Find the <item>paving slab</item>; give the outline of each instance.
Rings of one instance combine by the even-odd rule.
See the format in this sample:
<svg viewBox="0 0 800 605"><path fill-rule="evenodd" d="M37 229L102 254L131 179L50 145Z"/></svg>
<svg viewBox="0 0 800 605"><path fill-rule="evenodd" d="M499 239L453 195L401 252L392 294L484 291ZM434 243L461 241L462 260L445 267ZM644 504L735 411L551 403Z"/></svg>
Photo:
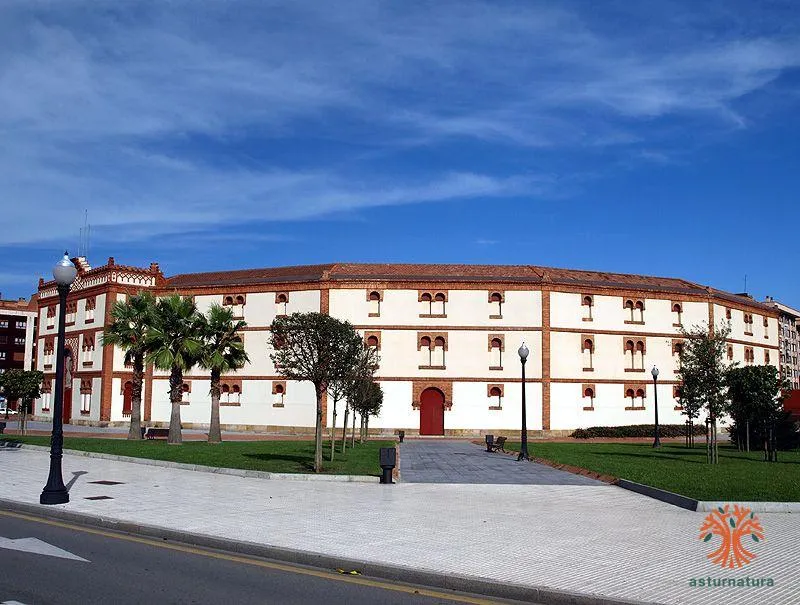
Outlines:
<svg viewBox="0 0 800 605"><path fill-rule="evenodd" d="M517 461L516 457L499 452L486 452L485 448L468 441L419 439L404 441L400 446L400 481L410 483L494 484L601 486L602 482L533 462Z"/></svg>
<svg viewBox="0 0 800 605"><path fill-rule="evenodd" d="M551 588L589 597L680 605L751 604L787 605L800 603L800 585L796 577L800 564L800 515L781 513L760 513L766 540L747 545L758 556L744 569L722 570L706 560L714 545L698 539L705 514L684 510L611 485L398 483L394 485L270 480L206 473L66 455L63 462L65 481L71 483L69 504L40 508L37 501L47 477L49 458L45 452L9 448L0 452L0 499L23 503L43 511L55 509L103 518L112 522L157 526L169 531L199 534L222 540L296 550L450 577L473 578L505 585ZM693 578L732 579L771 578L773 586L708 588L689 586ZM120 482L111 486L91 481ZM88 500L101 495L110 499Z"/></svg>

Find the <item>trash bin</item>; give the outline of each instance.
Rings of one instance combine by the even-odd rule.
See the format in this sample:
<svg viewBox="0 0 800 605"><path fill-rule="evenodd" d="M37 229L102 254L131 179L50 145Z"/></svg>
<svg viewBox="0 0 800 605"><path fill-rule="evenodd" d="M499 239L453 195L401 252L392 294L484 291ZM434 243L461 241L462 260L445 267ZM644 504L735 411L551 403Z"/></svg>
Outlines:
<svg viewBox="0 0 800 605"><path fill-rule="evenodd" d="M6 427L6 422L2 421L0 421L0 434L3 434Z"/></svg>
<svg viewBox="0 0 800 605"><path fill-rule="evenodd" d="M380 479L380 483L385 484L392 484L392 472L396 465L396 448L393 447L389 448L380 448L380 465L382 469L382 474Z"/></svg>
<svg viewBox="0 0 800 605"><path fill-rule="evenodd" d="M485 436L486 450L488 452L492 452L493 450L494 438L492 434L488 434Z"/></svg>
<svg viewBox="0 0 800 605"><path fill-rule="evenodd" d="M143 439L145 438L146 428L145 426L141 426L140 428L141 432L141 438Z"/></svg>
<svg viewBox="0 0 800 605"><path fill-rule="evenodd" d="M405 434L405 432L404 430L400 430L398 434L399 434L399 439L400 443L403 443Z"/></svg>

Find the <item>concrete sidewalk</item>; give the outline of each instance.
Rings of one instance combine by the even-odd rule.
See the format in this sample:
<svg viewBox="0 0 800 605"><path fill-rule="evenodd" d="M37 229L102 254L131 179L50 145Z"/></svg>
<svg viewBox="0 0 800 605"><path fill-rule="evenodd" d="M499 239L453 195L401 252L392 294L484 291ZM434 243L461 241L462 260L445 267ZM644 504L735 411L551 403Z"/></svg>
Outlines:
<svg viewBox="0 0 800 605"><path fill-rule="evenodd" d="M573 603L624 601L679 604L791 604L800 602L796 571L800 566L800 516L789 514L759 514L767 540L748 546L758 557L742 570L720 570L705 559L718 542L704 543L697 538L704 514L690 512L609 485L370 484L268 480L203 473L67 455L64 459L64 480L71 483L71 503L54 507L39 507L38 499L47 476L49 457L45 452L0 448L0 498L9 502L1 507L23 505L46 514L54 509L89 516L97 522L198 543L313 562L328 566L356 566L364 572L471 591L494 582L496 595L552 602L560 590L574 594ZM690 578L772 578L773 587L689 587ZM90 483L101 480L122 482L116 486ZM109 499L88 500L101 495Z"/></svg>

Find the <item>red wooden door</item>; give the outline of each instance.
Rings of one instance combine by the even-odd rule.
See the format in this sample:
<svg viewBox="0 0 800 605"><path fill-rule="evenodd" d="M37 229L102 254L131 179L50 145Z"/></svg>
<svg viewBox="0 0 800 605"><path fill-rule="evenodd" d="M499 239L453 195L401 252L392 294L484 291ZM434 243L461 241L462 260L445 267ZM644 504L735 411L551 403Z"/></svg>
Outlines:
<svg viewBox="0 0 800 605"><path fill-rule="evenodd" d="M69 424L71 418L72 396L72 388L65 388L64 391L63 398L62 419L64 424Z"/></svg>
<svg viewBox="0 0 800 605"><path fill-rule="evenodd" d="M420 400L420 435L444 435L444 395L440 390L433 388L429 388L422 392Z"/></svg>
<svg viewBox="0 0 800 605"><path fill-rule="evenodd" d="M132 410L132 383L129 381L124 384L123 399L123 417L127 417L131 416Z"/></svg>

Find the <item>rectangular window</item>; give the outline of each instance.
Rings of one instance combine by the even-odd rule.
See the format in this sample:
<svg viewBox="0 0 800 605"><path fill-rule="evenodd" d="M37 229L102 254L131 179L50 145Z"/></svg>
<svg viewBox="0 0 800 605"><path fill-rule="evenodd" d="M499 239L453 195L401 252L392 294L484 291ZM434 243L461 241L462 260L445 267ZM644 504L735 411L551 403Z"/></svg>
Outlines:
<svg viewBox="0 0 800 605"><path fill-rule="evenodd" d="M25 338L23 337L15 337L14 340L14 344L17 346L24 346L25 342Z"/></svg>
<svg viewBox="0 0 800 605"><path fill-rule="evenodd" d="M0 360L5 360L6 358L6 352L4 351L0 351Z"/></svg>
<svg viewBox="0 0 800 605"><path fill-rule="evenodd" d="M42 412L49 412L50 408L51 397L51 393L47 392L43 393L42 394Z"/></svg>
<svg viewBox="0 0 800 605"><path fill-rule="evenodd" d="M91 393L82 393L81 396L81 414L86 415L90 414L91 402Z"/></svg>
<svg viewBox="0 0 800 605"><path fill-rule="evenodd" d="M9 324L7 320L0 320L0 329L7 329Z"/></svg>
<svg viewBox="0 0 800 605"><path fill-rule="evenodd" d="M22 330L26 329L27 323L26 325L26 321L17 321L16 324L16 329L20 329Z"/></svg>
<svg viewBox="0 0 800 605"><path fill-rule="evenodd" d="M6 344L7 342L7 336L5 335L0 335L0 344Z"/></svg>

